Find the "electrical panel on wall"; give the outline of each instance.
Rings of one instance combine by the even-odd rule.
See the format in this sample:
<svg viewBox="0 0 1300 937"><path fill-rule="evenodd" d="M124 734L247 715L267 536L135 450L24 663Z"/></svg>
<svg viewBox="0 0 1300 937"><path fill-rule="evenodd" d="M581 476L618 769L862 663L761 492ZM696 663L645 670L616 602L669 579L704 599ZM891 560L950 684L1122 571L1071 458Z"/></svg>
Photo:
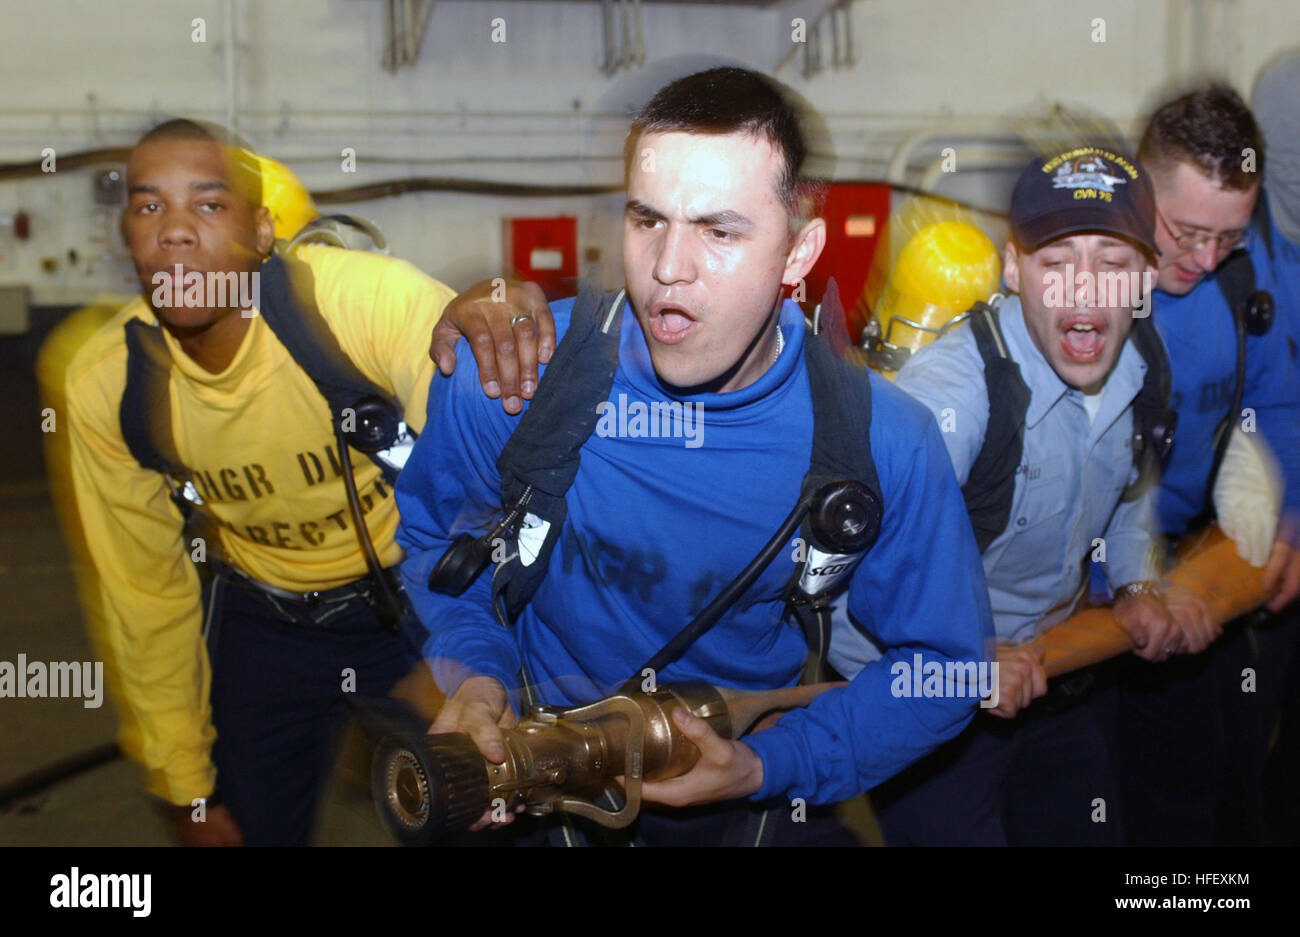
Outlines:
<svg viewBox="0 0 1300 937"><path fill-rule="evenodd" d="M0 286L21 287L31 306L78 306L104 296L127 296L140 289L119 232L120 213L125 202L124 167L118 165L59 170L53 171L0 182Z"/></svg>

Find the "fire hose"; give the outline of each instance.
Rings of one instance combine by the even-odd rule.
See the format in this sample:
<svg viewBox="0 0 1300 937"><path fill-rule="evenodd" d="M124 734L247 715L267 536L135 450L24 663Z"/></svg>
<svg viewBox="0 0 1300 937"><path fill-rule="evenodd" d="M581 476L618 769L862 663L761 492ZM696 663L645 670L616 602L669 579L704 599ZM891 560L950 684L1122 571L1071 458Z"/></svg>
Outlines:
<svg viewBox="0 0 1300 937"><path fill-rule="evenodd" d="M489 810L512 811L521 806L534 815L561 813L584 817L614 829L633 823L641 806L641 783L681 776L693 767L700 753L676 728L671 714L680 707L705 720L722 738L740 738L766 714L802 706L836 684L827 683L765 691L743 691L712 687L702 682L659 686L647 692L633 686L595 703L559 710L541 708L525 715L514 729L504 730L506 757L501 765L486 761L466 734L424 735L428 720L412 718L406 727L387 732L375 748L371 772L372 794L379 812L401 843L430 845L453 833L465 830ZM1234 544L1213 526L1184 545L1167 580L1203 599L1216 623L1226 623L1260 606L1268 597L1261 588L1262 572L1238 557ZM1130 651L1134 644L1106 608L1083 610L1037 637L1033 644L1043 649L1045 672L1053 678ZM609 810L596 802L623 777L622 806Z"/></svg>
<svg viewBox="0 0 1300 937"><path fill-rule="evenodd" d="M1205 602L1214 622L1225 624L1259 607L1268 597L1262 587L1263 571L1240 558L1232 541L1214 525L1189 538L1180 548L1177 561L1165 578L1168 583L1181 587ZM1050 679L1103 661L1132 650L1134 645L1127 633L1119 626L1108 608L1093 608L1082 611L1039 635L1031 644L1044 651L1043 667Z"/></svg>

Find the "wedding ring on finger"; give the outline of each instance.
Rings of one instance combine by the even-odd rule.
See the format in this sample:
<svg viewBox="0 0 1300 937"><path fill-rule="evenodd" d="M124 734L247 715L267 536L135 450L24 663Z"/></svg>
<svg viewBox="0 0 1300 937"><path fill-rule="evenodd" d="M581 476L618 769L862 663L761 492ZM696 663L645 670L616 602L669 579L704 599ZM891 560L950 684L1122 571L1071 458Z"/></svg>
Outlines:
<svg viewBox="0 0 1300 937"><path fill-rule="evenodd" d="M515 315L509 324L512 330L515 326L515 325L522 321L533 321L534 317L530 314Z"/></svg>

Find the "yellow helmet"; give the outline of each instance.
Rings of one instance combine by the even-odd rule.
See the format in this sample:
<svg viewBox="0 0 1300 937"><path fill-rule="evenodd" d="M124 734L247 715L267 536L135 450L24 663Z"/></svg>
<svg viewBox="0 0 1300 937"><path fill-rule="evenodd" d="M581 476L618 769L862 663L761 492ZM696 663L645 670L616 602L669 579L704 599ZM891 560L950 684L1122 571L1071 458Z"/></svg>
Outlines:
<svg viewBox="0 0 1300 937"><path fill-rule="evenodd" d="M923 226L910 238L900 252L864 336L872 366L892 377L913 352L964 320L974 302L987 299L999 286L1001 266L997 251L990 239L973 224L957 221L944 221Z"/></svg>
<svg viewBox="0 0 1300 937"><path fill-rule="evenodd" d="M320 214L308 192L292 171L274 159L258 154L254 154L260 169L262 192L262 203L270 212L274 227L274 238L288 240Z"/></svg>

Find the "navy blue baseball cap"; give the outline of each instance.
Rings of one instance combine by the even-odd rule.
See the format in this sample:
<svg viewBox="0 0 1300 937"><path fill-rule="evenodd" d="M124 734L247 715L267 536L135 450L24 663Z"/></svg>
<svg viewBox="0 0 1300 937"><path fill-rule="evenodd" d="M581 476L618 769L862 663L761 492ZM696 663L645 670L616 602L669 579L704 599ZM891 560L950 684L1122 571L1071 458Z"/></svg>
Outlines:
<svg viewBox="0 0 1300 937"><path fill-rule="evenodd" d="M1031 252L1060 237L1087 232L1102 232L1124 237L1153 257L1159 254L1155 241L1155 200L1151 182L1136 160L1105 146L1081 146L1034 160L1022 172L1012 192L1009 227L1020 249Z"/></svg>

